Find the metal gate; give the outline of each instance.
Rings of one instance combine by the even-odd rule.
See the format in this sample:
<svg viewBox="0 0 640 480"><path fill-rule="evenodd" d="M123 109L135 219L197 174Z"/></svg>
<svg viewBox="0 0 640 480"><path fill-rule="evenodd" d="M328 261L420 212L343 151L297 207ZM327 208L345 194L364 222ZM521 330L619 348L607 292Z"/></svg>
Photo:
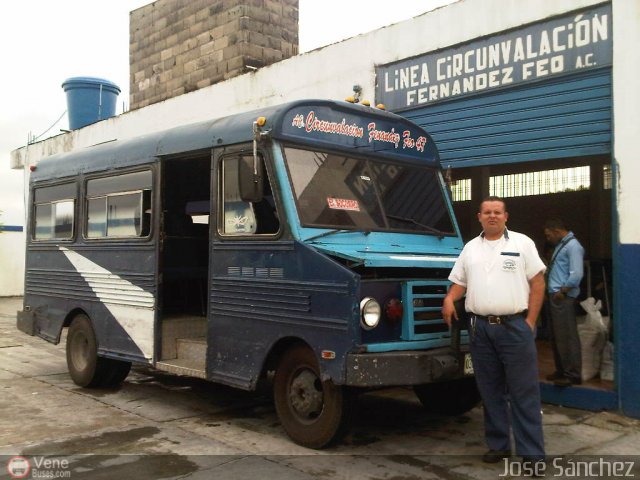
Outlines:
<svg viewBox="0 0 640 480"><path fill-rule="evenodd" d="M535 83L496 92L399 113L424 127L433 137L439 149L443 167L470 167L611 153L612 112L611 89L611 68L604 68L583 73Z"/></svg>

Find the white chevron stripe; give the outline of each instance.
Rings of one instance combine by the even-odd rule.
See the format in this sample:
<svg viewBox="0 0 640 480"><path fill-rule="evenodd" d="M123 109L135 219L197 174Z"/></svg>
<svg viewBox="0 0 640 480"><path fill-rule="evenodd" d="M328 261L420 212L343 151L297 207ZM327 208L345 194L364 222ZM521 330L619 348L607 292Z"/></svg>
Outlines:
<svg viewBox="0 0 640 480"><path fill-rule="evenodd" d="M64 247L59 247L68 259L88 284L92 290L130 337L147 359L152 359L153 355L154 327L154 312L155 300L152 294L111 272L76 252Z"/></svg>

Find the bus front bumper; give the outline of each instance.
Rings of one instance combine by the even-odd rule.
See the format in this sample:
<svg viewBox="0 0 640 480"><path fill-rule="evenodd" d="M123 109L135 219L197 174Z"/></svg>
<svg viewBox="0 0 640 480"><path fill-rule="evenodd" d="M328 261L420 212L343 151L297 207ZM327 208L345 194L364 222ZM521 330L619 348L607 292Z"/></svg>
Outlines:
<svg viewBox="0 0 640 480"><path fill-rule="evenodd" d="M457 352L450 348L441 348L425 351L420 350L373 353L352 353L347 355L346 385L358 387L409 386L452 380L465 377L464 369L465 357L469 353L464 350Z"/></svg>

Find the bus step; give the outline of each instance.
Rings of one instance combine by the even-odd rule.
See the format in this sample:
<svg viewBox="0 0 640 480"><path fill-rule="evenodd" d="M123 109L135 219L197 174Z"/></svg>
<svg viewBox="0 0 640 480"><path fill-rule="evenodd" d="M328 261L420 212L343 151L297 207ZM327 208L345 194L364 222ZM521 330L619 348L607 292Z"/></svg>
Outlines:
<svg viewBox="0 0 640 480"><path fill-rule="evenodd" d="M207 345L206 340L203 336L198 338L180 338L176 339L176 344L177 358L181 359L199 361L203 362L203 366L206 358L206 353Z"/></svg>
<svg viewBox="0 0 640 480"><path fill-rule="evenodd" d="M201 361L186 359L177 359L160 361L156 363L156 369L174 374L206 379L205 364L204 356Z"/></svg>

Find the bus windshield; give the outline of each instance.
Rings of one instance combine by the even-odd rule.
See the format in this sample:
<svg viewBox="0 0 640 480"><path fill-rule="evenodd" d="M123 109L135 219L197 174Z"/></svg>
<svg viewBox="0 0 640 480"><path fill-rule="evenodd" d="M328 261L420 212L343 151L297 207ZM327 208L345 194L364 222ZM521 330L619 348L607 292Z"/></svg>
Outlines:
<svg viewBox="0 0 640 480"><path fill-rule="evenodd" d="M431 167L402 164L377 158L356 158L340 154L285 147L284 154L301 222L304 226L353 230L378 231L401 231L442 236L455 234L454 228L437 169Z"/></svg>

